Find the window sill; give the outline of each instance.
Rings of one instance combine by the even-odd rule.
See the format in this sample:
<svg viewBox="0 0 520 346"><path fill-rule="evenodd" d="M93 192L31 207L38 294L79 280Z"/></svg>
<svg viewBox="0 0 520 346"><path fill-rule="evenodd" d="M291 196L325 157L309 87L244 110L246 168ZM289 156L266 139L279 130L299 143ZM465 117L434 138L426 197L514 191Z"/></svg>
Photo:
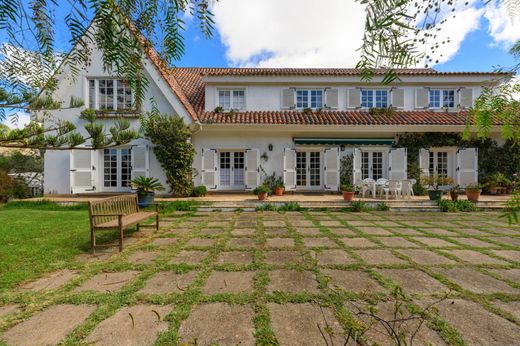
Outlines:
<svg viewBox="0 0 520 346"><path fill-rule="evenodd" d="M100 118L114 118L118 117L131 118L138 118L140 114L140 112L136 110L96 110L96 115Z"/></svg>

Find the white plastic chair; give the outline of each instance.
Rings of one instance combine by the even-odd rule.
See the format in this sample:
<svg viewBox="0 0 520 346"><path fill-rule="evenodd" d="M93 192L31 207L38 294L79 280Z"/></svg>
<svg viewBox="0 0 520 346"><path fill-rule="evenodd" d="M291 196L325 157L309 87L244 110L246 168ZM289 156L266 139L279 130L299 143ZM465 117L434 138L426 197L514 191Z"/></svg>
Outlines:
<svg viewBox="0 0 520 346"><path fill-rule="evenodd" d="M373 195L372 196L374 199L375 197L375 182L373 179L369 178L366 178L362 180L363 185L362 186L362 195L364 199L365 197L365 196L367 192Z"/></svg>
<svg viewBox="0 0 520 346"><path fill-rule="evenodd" d="M413 186L417 183L417 180L415 179L409 179L409 180L411 184L411 195L414 196Z"/></svg>
<svg viewBox="0 0 520 346"><path fill-rule="evenodd" d="M411 199L411 197L413 194L413 185L411 181L412 180L402 180L401 183L401 194L403 198Z"/></svg>
<svg viewBox="0 0 520 346"><path fill-rule="evenodd" d="M387 186L388 184L388 179L384 178L379 178L376 182L376 195L379 194L381 198L383 194L383 188Z"/></svg>
<svg viewBox="0 0 520 346"><path fill-rule="evenodd" d="M383 190L385 193L385 198L388 199L389 193L390 193L395 196L395 199L398 200L401 193L401 182L399 181L393 180L389 180L388 185L388 187L383 188Z"/></svg>

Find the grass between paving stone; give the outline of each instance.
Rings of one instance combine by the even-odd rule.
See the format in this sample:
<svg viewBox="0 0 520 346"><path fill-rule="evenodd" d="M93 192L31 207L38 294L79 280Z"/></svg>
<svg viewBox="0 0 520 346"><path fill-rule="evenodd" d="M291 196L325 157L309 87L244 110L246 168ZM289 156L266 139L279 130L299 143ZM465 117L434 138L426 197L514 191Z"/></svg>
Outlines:
<svg viewBox="0 0 520 346"><path fill-rule="evenodd" d="M137 304L171 305L172 310L165 318L169 323L168 331L161 333L156 345L171 345L179 342L178 330L181 323L188 318L191 310L198 304L218 302L250 306L254 312L255 337L258 345L273 345L278 343L275 336L267 303L311 303L330 308L345 330L354 333L363 331L364 326L345 305L346 301L376 303L385 297L384 292L360 293L331 289L330 278L323 273L321 269L362 270L389 292L398 284L375 270L381 268L403 269L414 268L424 272L453 290L453 296L473 301L490 311L520 325L510 314L495 307L491 302L495 299L506 301L519 301L520 296L508 294L477 294L467 291L431 269L457 266L466 266L519 288L516 284L487 269L496 268L520 268L520 264L505 260L506 265L474 265L450 254L450 248L434 248L415 240L413 236L399 232L398 227L379 226L376 222L391 221L401 228L413 229L426 237L443 239L452 242L454 248L478 251L499 259L487 249L465 245L455 239L465 236L492 243L494 249L517 249L517 247L505 246L498 242L490 242L488 238L465 234L463 225L466 220L477 220L485 223L487 215L469 214L456 218L451 218L454 227L439 227L434 224L436 220L445 222L446 218L444 214L432 214L432 219L424 222L428 227L409 227L405 223L409 216L424 216L425 214L406 214L407 218L402 218L399 213L336 213L328 211L321 212L283 213L268 212L248 213L237 212L233 214L214 212L198 217L194 210L180 216L174 211L167 211L164 215L175 220L170 228L187 228L182 225L187 220L192 231L183 233L163 229L152 237L174 237L178 240L172 245L157 247L143 241L129 246L121 255L107 261L80 266L81 275L59 290L43 293L18 292L13 290L0 295L0 302L11 303L31 303L29 308L4 322L0 321L0 334L9 327L48 306L61 303L84 304L93 304L98 306L95 312L65 340L64 345L80 345L86 336L103 320L111 316L122 307ZM401 253L399 247L387 247L379 240L382 236L369 234L349 223L349 220L362 221L367 225L382 228L417 245L421 248L457 261L452 265L423 266ZM214 270L225 271L254 271L253 292L234 294L227 293L208 295L201 293L207 279ZM280 292L267 293L266 289L270 282L269 272L276 269L288 269L311 272L316 276L318 293L300 292L296 293ZM119 291L107 294L88 292L75 293L70 291L101 271L139 270L137 277ZM183 273L193 270L197 271L196 279L180 293L158 294L145 294L138 292L155 273L165 270ZM367 265L356 252L365 248L351 248L340 240L359 236L375 243L370 249L387 249L397 257L405 260L403 264L387 264ZM311 251L319 252L328 248L309 248L304 246L304 238L327 238L354 259L357 263L322 265L311 255ZM456 329L437 316L430 316L427 324L451 345L463 345L464 341ZM252 264L215 264L216 259L221 252L234 250L253 253ZM201 249L208 252L208 257L198 264L170 264L171 259L183 250ZM269 264L265 263L265 251L285 251L293 251L302 254L302 262ZM162 254L151 264L134 264L126 262L126 257L131 253L140 250L158 250ZM234 237L231 233L240 217L251 217L257 221L254 235ZM311 221L321 233L304 237L291 222L292 216ZM283 220L288 233L280 235L267 234L264 221ZM293 238L295 247L290 248L265 248L267 238ZM352 231L355 235L339 235L322 225L320 220L340 221L342 227ZM252 238L255 244L254 248L231 246L227 244L231 238ZM218 242L210 247L187 246L187 242L192 238L214 239ZM228 225L224 227L212 227L221 232L217 234L200 233L212 222L227 220L229 216ZM406 294L406 303L410 310L419 309L415 301L424 297L416 294ZM454 230L453 236L436 235L427 228L440 228ZM499 226L472 227L476 229L489 230Z"/></svg>

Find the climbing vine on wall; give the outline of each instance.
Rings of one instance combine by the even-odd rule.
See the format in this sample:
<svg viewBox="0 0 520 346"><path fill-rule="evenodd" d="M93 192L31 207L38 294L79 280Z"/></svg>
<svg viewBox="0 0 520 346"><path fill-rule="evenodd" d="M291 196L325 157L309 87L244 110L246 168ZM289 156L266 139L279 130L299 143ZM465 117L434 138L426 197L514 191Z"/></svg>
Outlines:
<svg viewBox="0 0 520 346"><path fill-rule="evenodd" d="M508 176L520 172L520 150L510 142L506 142L504 146L499 146L496 141L488 138L484 139L479 139L463 140L459 133L408 133L399 135L394 147L403 147L407 148L408 158L408 171L411 178L418 178L420 173L418 167L419 152L421 148L427 149L438 147L458 147L462 148L469 147L473 147L478 148L479 174L479 180L494 173L501 172Z"/></svg>
<svg viewBox="0 0 520 346"><path fill-rule="evenodd" d="M190 141L191 133L181 117L177 115L163 115L155 110L141 118L141 125L144 136L154 144L153 151L165 173L167 178L167 182L171 189L172 194L176 196L187 196L191 195L193 189L192 174L192 168L195 152L193 145Z"/></svg>

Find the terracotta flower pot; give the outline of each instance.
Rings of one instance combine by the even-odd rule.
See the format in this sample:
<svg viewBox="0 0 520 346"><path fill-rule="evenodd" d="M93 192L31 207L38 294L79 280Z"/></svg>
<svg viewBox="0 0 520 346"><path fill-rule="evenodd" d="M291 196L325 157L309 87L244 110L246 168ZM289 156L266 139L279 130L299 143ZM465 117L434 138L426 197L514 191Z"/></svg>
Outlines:
<svg viewBox="0 0 520 346"><path fill-rule="evenodd" d="M481 192L481 190L479 189L466 189L466 195L468 200L472 202L478 202Z"/></svg>
<svg viewBox="0 0 520 346"><path fill-rule="evenodd" d="M450 196L452 201L457 201L458 199L458 192L454 192L450 191Z"/></svg>
<svg viewBox="0 0 520 346"><path fill-rule="evenodd" d="M344 200L347 201L352 201L354 196L354 192L350 191L344 191L342 192Z"/></svg>
<svg viewBox="0 0 520 346"><path fill-rule="evenodd" d="M284 193L285 189L282 187L276 187L274 190L274 194L277 196L282 196Z"/></svg>
<svg viewBox="0 0 520 346"><path fill-rule="evenodd" d="M266 200L268 196L268 193L267 192L263 192L258 194L258 199L261 201Z"/></svg>

